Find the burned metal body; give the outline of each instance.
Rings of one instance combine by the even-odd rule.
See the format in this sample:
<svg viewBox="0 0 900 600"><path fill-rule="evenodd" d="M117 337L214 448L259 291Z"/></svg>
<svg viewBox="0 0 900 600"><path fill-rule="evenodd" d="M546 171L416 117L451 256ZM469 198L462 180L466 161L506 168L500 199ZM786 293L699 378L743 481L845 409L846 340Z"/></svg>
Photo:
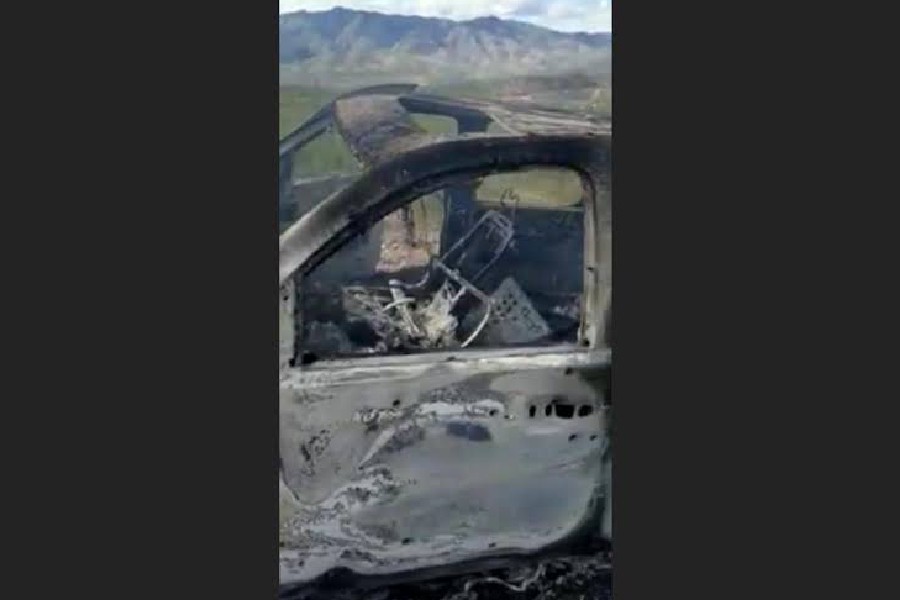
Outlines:
<svg viewBox="0 0 900 600"><path fill-rule="evenodd" d="M611 301L611 249L610 134L607 126L566 113L417 94L411 85L365 89L336 99L281 142L279 213L285 225L280 239L281 331L280 372L281 582L286 593L343 573L357 585L420 579L590 548L611 543L610 350L606 328ZM536 209L510 204L515 194L503 194L499 207L482 206L473 190L488 176L544 167L563 168L577 174L583 195L578 206ZM292 173L293 153L330 128L336 130L365 169L359 175L312 179ZM395 267L384 239L410 235L391 219L406 219L413 200L436 196L441 218L427 252L417 247L403 255L403 268ZM413 121L411 113L446 115L457 120L457 136L431 136ZM499 124L504 134L486 134L490 122Z"/></svg>

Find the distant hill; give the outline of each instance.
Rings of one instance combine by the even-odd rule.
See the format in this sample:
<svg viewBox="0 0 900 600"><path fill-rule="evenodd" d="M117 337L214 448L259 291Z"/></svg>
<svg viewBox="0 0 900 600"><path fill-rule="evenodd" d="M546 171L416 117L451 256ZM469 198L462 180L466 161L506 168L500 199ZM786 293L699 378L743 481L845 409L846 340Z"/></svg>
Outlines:
<svg viewBox="0 0 900 600"><path fill-rule="evenodd" d="M611 33L564 33L521 22L488 17L462 21L412 16L387 15L373 12L336 8L322 12L302 11L281 15L279 19L279 55L282 84L321 84L340 85L343 80L355 85L373 83L400 76L405 81L433 82L469 79L473 77L492 78L516 75L569 72L588 72L600 77L610 72Z"/></svg>

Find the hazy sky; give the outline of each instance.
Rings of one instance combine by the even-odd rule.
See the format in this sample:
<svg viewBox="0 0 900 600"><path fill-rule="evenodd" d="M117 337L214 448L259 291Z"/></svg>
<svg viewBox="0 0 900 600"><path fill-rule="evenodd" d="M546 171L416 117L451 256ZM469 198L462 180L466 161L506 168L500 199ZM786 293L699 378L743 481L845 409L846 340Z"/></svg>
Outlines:
<svg viewBox="0 0 900 600"><path fill-rule="evenodd" d="M433 16L461 20L490 15L523 21L563 31L611 31L611 0L342 0L337 2L326 0L279 0L281 13L302 10L318 11L340 6L350 9L370 10L390 14Z"/></svg>

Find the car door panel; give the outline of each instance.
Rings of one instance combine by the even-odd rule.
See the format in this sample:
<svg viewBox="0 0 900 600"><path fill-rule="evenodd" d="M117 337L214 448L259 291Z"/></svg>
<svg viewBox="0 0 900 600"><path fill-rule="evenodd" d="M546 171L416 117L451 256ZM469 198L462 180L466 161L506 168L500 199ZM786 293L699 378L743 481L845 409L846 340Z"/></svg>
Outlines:
<svg viewBox="0 0 900 600"><path fill-rule="evenodd" d="M354 184L315 207L281 237L282 365L279 402L282 503L280 530L282 583L307 580L341 565L359 573L390 573L512 553L539 551L584 532L601 535L601 519L609 514L609 352L604 343L604 318L609 304L609 197L602 189L607 149L584 138L538 140L502 138L444 142L445 155L433 146L418 148L374 168ZM315 361L310 364L289 360L291 340L285 340L295 306L291 286L303 286L302 274L309 273L340 248L363 238L389 211L451 182L507 168L538 164L570 166L587 178L590 202L585 206L583 322L575 344L548 347L442 351L400 356L377 356ZM296 360L303 348L293 348Z"/></svg>
<svg viewBox="0 0 900 600"><path fill-rule="evenodd" d="M300 516L283 523L284 534L293 544L315 541L315 554L356 570L397 568L465 559L476 553L537 549L571 534L601 506L605 493L601 462L608 442L603 385L608 356L593 351L574 354L552 353L513 357L483 357L388 368L330 367L283 380L281 406L281 454L286 484L295 494ZM300 566L293 575L300 578L314 575ZM365 561L354 552L343 554L346 549L365 550Z"/></svg>

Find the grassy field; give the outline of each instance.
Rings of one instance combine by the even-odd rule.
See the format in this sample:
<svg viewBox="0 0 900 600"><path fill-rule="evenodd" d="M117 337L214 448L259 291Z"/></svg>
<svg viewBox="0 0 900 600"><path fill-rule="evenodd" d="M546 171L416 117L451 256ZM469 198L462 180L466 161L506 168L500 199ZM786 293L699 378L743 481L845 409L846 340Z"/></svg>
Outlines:
<svg viewBox="0 0 900 600"><path fill-rule="evenodd" d="M518 198L517 207L559 209L580 206L583 192L580 178L575 172L558 168L535 168L519 172L497 174L486 177L476 191L477 202L487 208L501 208L500 200L506 190L511 190ZM442 227L444 214L443 200L440 193L433 193L414 201L410 206L416 236L419 241L437 240ZM505 208L512 208L513 202L507 202Z"/></svg>
<svg viewBox="0 0 900 600"><path fill-rule="evenodd" d="M295 174L299 176L313 176L339 172L357 172L361 169L349 150L337 134L333 132L328 132L311 142L298 153L295 163ZM281 87L279 97L279 138L284 137L338 95L338 92L319 88ZM413 120L430 134L454 133L456 129L455 121L448 117L421 115L414 115Z"/></svg>
<svg viewBox="0 0 900 600"><path fill-rule="evenodd" d="M294 165L295 176L313 176L339 172L359 172L359 166L346 146L334 132L327 132L310 143L297 153ZM292 87L281 87L279 95L279 138L283 138L336 96L335 92L323 89Z"/></svg>
<svg viewBox="0 0 900 600"><path fill-rule="evenodd" d="M279 138L283 138L288 133L302 123L319 109L333 98L336 94L327 90L314 88L282 87L279 94Z"/></svg>
<svg viewBox="0 0 900 600"><path fill-rule="evenodd" d="M326 104L335 98L340 92L319 88L307 88L292 86L280 87L279 100L279 138L284 137ZM413 115L414 121L430 133L451 133L456 131L455 121L449 117L425 115Z"/></svg>
<svg viewBox="0 0 900 600"><path fill-rule="evenodd" d="M581 182L575 173L560 169L531 169L522 172L498 174L486 178L476 192L477 199L488 205L496 205L505 190L510 188L520 199L520 206L534 208L571 206L579 202L581 195ZM321 175L339 172L358 172L362 169L336 132L327 132L306 146L297 155L295 162L295 177ZM318 88L282 87L280 91L279 136L284 136L302 123L335 97L339 92ZM441 222L443 209L439 199L433 195L414 202L411 207L418 222L428 223L429 230ZM455 121L448 117L413 115L413 119L426 131L436 134L454 133L456 129ZM461 88L442 90L459 95L466 91L473 95L487 95L489 87L479 88L477 84L466 84ZM492 123L488 131L502 134L502 129Z"/></svg>
<svg viewBox="0 0 900 600"><path fill-rule="evenodd" d="M521 172L500 173L486 177L478 188L476 194L477 200L486 205L498 205L505 190L509 190L519 198L518 205L523 208L555 208L578 205L583 193L580 177L573 171L560 168L531 168Z"/></svg>

